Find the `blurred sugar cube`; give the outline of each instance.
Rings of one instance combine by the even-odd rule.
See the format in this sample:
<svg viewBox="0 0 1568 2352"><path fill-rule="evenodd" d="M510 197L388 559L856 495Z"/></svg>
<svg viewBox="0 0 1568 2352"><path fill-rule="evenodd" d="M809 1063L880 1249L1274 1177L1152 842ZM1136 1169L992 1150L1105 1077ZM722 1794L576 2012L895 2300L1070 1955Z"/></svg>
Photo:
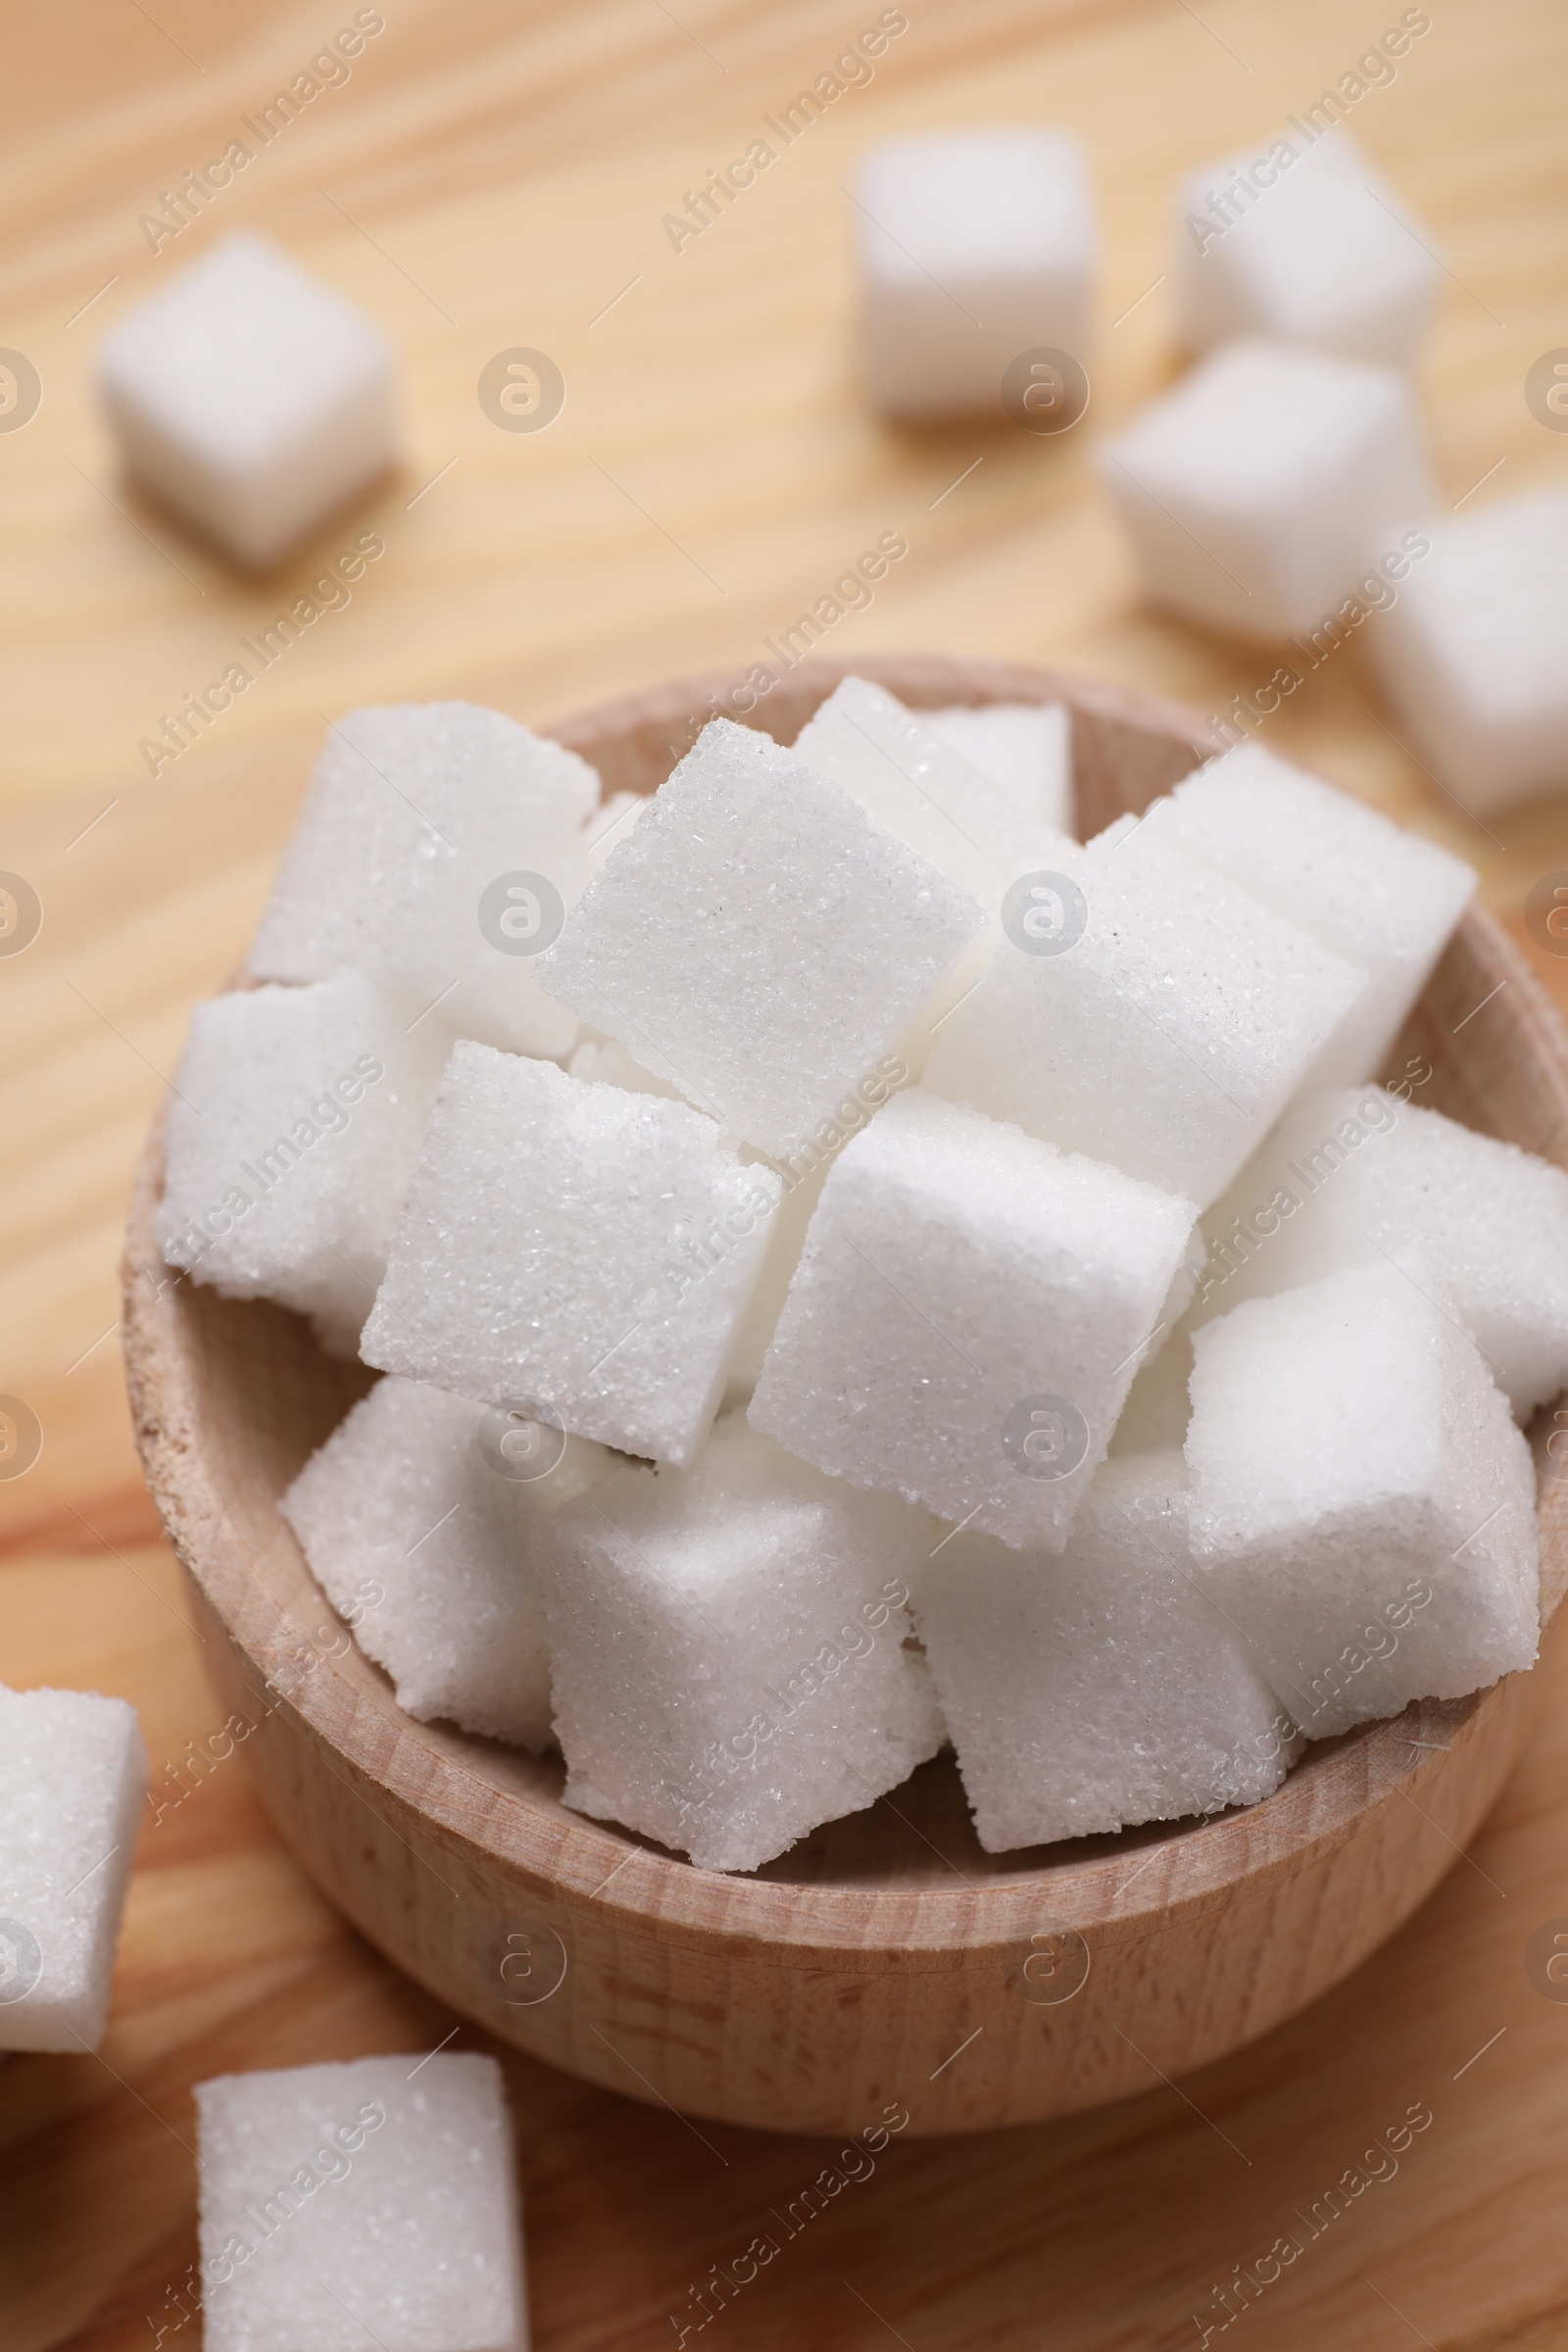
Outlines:
<svg viewBox="0 0 1568 2352"><path fill-rule="evenodd" d="M918 1625L982 1846L993 1853L1256 1802L1278 1786L1299 1743L1244 1642L1195 1581L1188 1538L1185 1467L1179 1450L1108 1462L1095 1474L1060 1558L1021 1553L969 1531L958 1533L925 1569L915 1590Z"/></svg>
<svg viewBox="0 0 1568 2352"><path fill-rule="evenodd" d="M1256 1663L1308 1738L1321 1739L1400 1711L1411 1699L1461 1695L1532 1663L1538 1641L1538 1562L1534 1469L1529 1449L1473 1341L1400 1270L1382 1262L1242 1305L1194 1333L1193 1413L1184 1446L1191 1484L1191 1530L1202 1585L1250 1642Z"/></svg>
<svg viewBox="0 0 1568 2352"><path fill-rule="evenodd" d="M1394 1261L1422 1290L1445 1302L1471 1334L1521 1421L1568 1388L1568 1173L1544 1159L1375 1087L1313 1094L1295 1106L1205 1221L1208 1253L1192 1318L1208 1320L1250 1298L1273 1296L1349 1269Z"/></svg>
<svg viewBox="0 0 1568 2352"><path fill-rule="evenodd" d="M1227 878L1366 974L1368 981L1321 1051L1312 1075L1317 1083L1355 1085L1377 1073L1477 885L1475 869L1420 836L1401 829L1362 803L1248 742L1208 763L1145 811L1145 828Z"/></svg>
<svg viewBox="0 0 1568 2352"><path fill-rule="evenodd" d="M223 240L118 323L104 339L99 356L101 393L130 471L152 492L244 565L269 567L387 469L395 456L394 367L391 345L375 325L266 237L244 231Z"/></svg>
<svg viewBox="0 0 1568 2352"><path fill-rule="evenodd" d="M553 1427L389 1375L362 1399L292 1483L279 1506L327 1598L352 1627L361 1649L392 1676L399 1705L418 1720L448 1719L467 1731L541 1750L551 1741L551 1700L539 1589L539 1522L586 1484L601 1450Z"/></svg>
<svg viewBox="0 0 1568 2352"><path fill-rule="evenodd" d="M918 714L923 723L1003 790L1025 817L1052 831L1070 834L1074 831L1070 721L1066 705L999 703L921 710Z"/></svg>
<svg viewBox="0 0 1568 2352"><path fill-rule="evenodd" d="M572 1078L557 1067L463 1040L454 1048L389 1256L387 1273L361 1342L365 1361L492 1405L545 1408L566 1430L639 1455L683 1464L695 1455L720 1401L726 1361L762 1259L782 1184L771 1168L745 1165L712 1121L681 1102Z"/></svg>
<svg viewBox="0 0 1568 2352"><path fill-rule="evenodd" d="M1004 908L1002 933L982 979L943 1029L924 1070L925 1087L1054 1144L1206 1205L1219 1195L1273 1124L1366 984L1360 970L1130 817L1083 850L1065 845L1056 872L1026 878L1032 894Z"/></svg>
<svg viewBox="0 0 1568 2352"><path fill-rule="evenodd" d="M135 1710L123 1700L74 1690L0 1690L0 2049L79 2053L96 2049L104 2034L114 1954L146 1783L147 1761Z"/></svg>
<svg viewBox="0 0 1568 2352"><path fill-rule="evenodd" d="M1133 541L1150 594L1194 621L1269 642L1306 632L1328 615L1381 558L1397 554L1400 537L1437 505L1410 385L1396 370L1276 343L1240 340L1210 355L1100 451L1102 479Z"/></svg>
<svg viewBox="0 0 1568 2352"><path fill-rule="evenodd" d="M1045 779L1033 794L956 750L946 736L877 684L853 676L845 678L811 717L795 742L792 755L814 773L841 786L872 818L994 912L1015 877L1046 863L1058 834L1041 814Z"/></svg>
<svg viewBox="0 0 1568 2352"><path fill-rule="evenodd" d="M497 712L465 703L362 708L331 726L250 950L249 968L259 978L307 982L351 966L413 996L413 1009L451 1031L514 1051L553 1055L570 1050L579 1024L540 991L537 961L588 881L599 788L596 772L574 754Z"/></svg>
<svg viewBox="0 0 1568 2352"><path fill-rule="evenodd" d="M1377 613L1364 634L1373 670L1416 755L1446 790L1477 814L1568 786L1568 490L1549 488L1495 502L1431 525L1429 554L1411 569L1394 606Z"/></svg>
<svg viewBox="0 0 1568 2352"><path fill-rule="evenodd" d="M916 1090L899 1097L843 1152L830 1171L749 1411L752 1423L817 1467L863 1487L880 1488L1016 1545L1060 1550L1144 1350L1165 1314L1195 1223L1192 1203Z"/></svg>
<svg viewBox="0 0 1568 2352"><path fill-rule="evenodd" d="M1295 123L1259 150L1212 162L1188 176L1178 189L1171 274L1178 336L1189 350L1201 351L1241 335L1317 346L1349 358L1408 368L1430 318L1441 273L1428 232L1418 226L1370 160L1342 127L1316 136Z"/></svg>
<svg viewBox="0 0 1568 2352"><path fill-rule="evenodd" d="M219 2077L196 2085L204 2352L252 2352L285 2344L297 2352L358 2352L368 2341L388 2352L527 2352L528 2334L519 2200L502 2070L492 2057L443 2050Z"/></svg>
<svg viewBox="0 0 1568 2352"><path fill-rule="evenodd" d="M869 817L851 796L756 732L722 720L710 723L597 874L539 967L544 988L597 1030L619 1039L641 1064L746 1142L780 1158L807 1149L837 1106L876 1082L878 1067L960 954L986 926L982 906L943 873Z"/></svg>
<svg viewBox="0 0 1568 2352"><path fill-rule="evenodd" d="M864 351L874 400L889 414L915 418L1001 411L1003 374L1017 357L1034 349L1060 349L1083 365L1088 346L1098 232L1080 143L1067 134L1036 127L929 134L886 143L863 156L854 194Z"/></svg>
<svg viewBox="0 0 1568 2352"><path fill-rule="evenodd" d="M906 1647L910 1579L941 1531L889 1496L861 1494L794 1459L738 1420L720 1422L693 1468L683 1473L615 1463L551 1525L555 1569L546 1592L558 1733L568 1767L564 1801L684 1851L702 1869L754 1870L822 1823L866 1808L938 1749L943 1731L923 1659Z"/></svg>
<svg viewBox="0 0 1568 2352"><path fill-rule="evenodd" d="M165 1142L166 1181L155 1229L163 1260L234 1298L268 1298L310 1316L324 1346L351 1354L376 1290L450 1042L433 1024L410 1024L409 1008L359 973L346 972L307 987L267 986L233 993L197 1005L172 1089Z"/></svg>

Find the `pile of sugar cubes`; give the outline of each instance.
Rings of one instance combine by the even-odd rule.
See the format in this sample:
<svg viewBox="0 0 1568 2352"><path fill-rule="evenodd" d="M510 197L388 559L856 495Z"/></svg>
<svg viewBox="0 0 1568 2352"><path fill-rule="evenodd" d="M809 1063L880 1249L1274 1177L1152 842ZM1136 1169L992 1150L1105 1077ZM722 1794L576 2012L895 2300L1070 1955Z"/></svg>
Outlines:
<svg viewBox="0 0 1568 2352"><path fill-rule="evenodd" d="M1434 485L1410 379L1444 270L1430 236L1344 126L1345 97L1332 91L1242 151L1191 172L1176 189L1167 268L1138 302L1163 284L1190 371L1098 447L1095 461L1152 597L1197 624L1278 649L1285 658L1229 722L1240 732L1258 726L1323 662L1356 636L1402 738L1443 788L1475 813L1568 785L1568 489L1550 486L1450 512ZM1037 126L926 134L886 143L864 156L853 197L865 372L875 402L898 420L1008 415L1035 433L1071 427L1089 403L1064 388L1097 368L1092 323L1099 241L1085 155L1070 133ZM1385 79L1432 23L1417 9L1368 54Z"/></svg>
<svg viewBox="0 0 1568 2352"><path fill-rule="evenodd" d="M382 1375L281 1498L311 1569L412 1715L564 1757L564 1801L720 1871L756 1869L824 1823L869 1806L951 1741L984 1846L998 1851L1254 1802L1278 1784L1303 1743L1528 1666L1539 1630L1534 1471L1520 1422L1568 1385L1568 1174L1417 1102L1431 1069L1393 1051L1476 881L1461 861L1250 743L1081 846L1071 837L1070 730L1060 709L917 710L847 676L790 745L715 719L650 799L606 801L584 760L501 715L461 704L360 710L332 728L236 992L198 1008L170 1102L159 1249L180 1277L294 1308Z"/></svg>

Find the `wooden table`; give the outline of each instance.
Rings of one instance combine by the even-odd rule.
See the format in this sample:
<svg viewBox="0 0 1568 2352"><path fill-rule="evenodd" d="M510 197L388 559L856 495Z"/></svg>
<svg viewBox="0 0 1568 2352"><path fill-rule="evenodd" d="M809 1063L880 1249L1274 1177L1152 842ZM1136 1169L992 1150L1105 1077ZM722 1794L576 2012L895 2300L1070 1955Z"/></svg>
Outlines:
<svg viewBox="0 0 1568 2352"><path fill-rule="evenodd" d="M534 720L672 671L750 662L886 530L908 541L869 607L835 624L833 649L937 647L1054 660L1224 708L1273 662L1150 613L1087 463L1092 428L1116 423L1175 372L1162 274L1169 185L1179 169L1255 137L1348 71L1384 20L1343 0L908 0L908 28L728 213L676 253L661 220L877 16L808 0L579 0L575 8L397 0L341 87L322 89L196 222L153 252L137 220L301 70L351 9L86 0L7 27L0 338L39 368L43 408L0 446L4 852L44 900L42 936L0 972L4 1039L2 1386L41 1417L42 1459L0 1493L0 1680L100 1687L138 1704L157 1787L216 1719L176 1574L141 1490L120 1384L115 1265L131 1158L195 1000L220 984L259 907L327 714L364 700L469 695ZM1531 1934L1568 1909L1563 1643L1542 1670L1536 1741L1485 1834L1397 1940L1303 2019L1202 2076L1089 2117L967 2144L898 2141L712 2325L733 2346L1146 2348L1197 2342L1222 2286L1416 2101L1435 2120L1238 2325L1258 2347L1544 2347L1568 2340L1568 2246L1558 2223L1568 2014L1526 1978ZM192 2082L221 2071L436 2045L457 2022L362 1945L305 1882L260 1811L238 1756L142 1832L103 2058L13 2059L0 2068L0 2214L8 2346L195 2343ZM275 581L244 585L122 483L88 388L94 338L215 235L243 221L263 225L385 322L405 355L407 459L398 478ZM867 140L913 127L1034 117L1073 124L1090 144L1106 238L1091 425L1055 443L999 429L889 432L858 394L843 182ZM1568 22L1555 0L1446 0L1397 72L1354 108L1354 129L1434 230L1450 271L1419 383L1448 502L1563 478L1568 452L1524 407L1529 363L1568 339ZM538 2352L700 2340L693 2291L832 2158L831 2148L684 2122L509 2057L525 2181ZM1353 643L1316 670L1266 738L1477 860L1489 899L1520 936L1530 884L1568 861L1568 812L1559 801L1476 828L1378 725ZM386 554L191 751L150 778L137 745L366 526ZM516 345L545 349L565 374L566 407L547 432L497 431L474 392L486 360ZM1527 946L1563 1003L1568 967Z"/></svg>

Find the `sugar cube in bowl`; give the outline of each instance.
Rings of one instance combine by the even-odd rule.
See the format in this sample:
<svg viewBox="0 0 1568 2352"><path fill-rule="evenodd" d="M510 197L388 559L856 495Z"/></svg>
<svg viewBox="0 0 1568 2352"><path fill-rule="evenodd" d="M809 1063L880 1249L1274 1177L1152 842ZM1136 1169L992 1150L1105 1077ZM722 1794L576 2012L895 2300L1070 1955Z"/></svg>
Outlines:
<svg viewBox="0 0 1568 2352"><path fill-rule="evenodd" d="M781 2130L857 2130L896 2093L918 2133L987 2129L1098 2104L1144 2087L1149 2058L1173 2080L1290 2016L1352 1968L1423 1899L1486 1812L1519 1749L1532 1685L1523 1674L1320 1740L1251 1808L988 1854L973 1833L953 1759L935 1756L893 1788L848 1744L838 1752L868 1780L864 1802L749 1872L703 1868L650 1834L565 1806L562 1761L400 1708L391 1680L333 1616L279 1503L371 1382L368 1367L322 1351L303 1320L269 1298L236 1299L193 1279L149 1284L164 1143L154 1132L142 1165L127 1249L126 1339L136 1425L151 1485L217 1639L207 1648L228 1703L258 1726L249 1745L267 1801L302 1863L364 1933L422 1983L492 2033L604 2085L694 2113ZM840 854L875 879L887 966L852 976L818 1031L780 1001L771 1031L795 1055L789 1070L757 1068L740 1030L693 1071L676 968L663 981L671 1023L653 1049L605 1016L629 1011L610 932L565 1008L597 1031L562 1087L620 1085L626 1102L675 1111L681 1092L743 1168L756 1169L826 1101L813 1182L878 1107L837 1083L863 1041L914 1079L944 1019L916 1002L950 941L968 954L970 895L887 836L847 794L818 801ZM1421 1105L1561 1165L1568 1129L1568 1051L1519 960L1484 911L1464 910L1385 1067L1422 1069ZM913 656L858 662L854 671L921 714L993 705L1063 706L1070 737L1074 834L1083 842L1187 777L1209 751L1199 719L1153 699L1016 664ZM606 797L654 790L670 770L669 743L711 683L684 680L574 717L552 732L598 770ZM849 665L803 662L758 708L776 743L792 746ZM997 1587L1064 1558L931 1520L922 1574L938 1575L971 1543L996 1560ZM1277 1107L1250 1082L1190 1200L1217 1192ZM595 1568L655 1598L666 1558L626 1516ZM1549 1474L1540 1499L1542 1616L1557 1605L1568 1558L1568 1504ZM1161 1392L1149 1445L1180 1446L1185 1353L1155 1355L1142 1379ZM778 1343L784 1318L763 1347L738 1330L719 1428L731 1427ZM504 1408L424 1363L450 1396L454 1430ZM541 1577L560 1573L549 1513L519 1509ZM1210 1522L1193 1470L1194 1557L1171 1556L1200 1581ZM1150 1182L1109 1125L1097 1152L1131 1186ZM578 1544L588 1502L615 1522L614 1498L591 1481L571 1508ZM655 1488L693 1475L672 1461L622 1475ZM890 1669L896 1603L862 1665ZM961 1606L932 1630L933 1658L964 1629ZM1240 1785L1222 1770L1193 1786L1210 1803ZM593 1683L593 1647L572 1635L580 1688ZM1529 1433L1548 1472L1549 1401ZM919 1528L922 1506L888 1494L885 1510ZM465 1489L430 1480L431 1519ZM1136 1478L1113 1442L1106 1488ZM1305 1029L1292 1048L1305 1076L1316 1047ZM625 1737L669 1739L630 1712ZM841 919L824 948L853 964ZM613 846L582 895L614 878ZM705 979L723 1011L723 955ZM704 1718L723 1738L730 1720L719 1697ZM1325 975L1339 971L1332 947L1309 941ZM756 956L777 958L777 933L757 932ZM419 1593L411 1582L398 1622L415 1624ZM1250 1698L1237 1721L1251 1738L1262 1703ZM692 1637L694 1672L721 1657ZM1154 1977L1141 1957L1157 1935L1163 1963ZM1244 1794L1266 1786L1282 1757L1252 1774ZM523 1454L546 1422L516 1424ZM1084 1149L1052 1135L1042 1153ZM636 1092L639 1066L664 1091ZM964 1117L1008 1118L983 1102Z"/></svg>

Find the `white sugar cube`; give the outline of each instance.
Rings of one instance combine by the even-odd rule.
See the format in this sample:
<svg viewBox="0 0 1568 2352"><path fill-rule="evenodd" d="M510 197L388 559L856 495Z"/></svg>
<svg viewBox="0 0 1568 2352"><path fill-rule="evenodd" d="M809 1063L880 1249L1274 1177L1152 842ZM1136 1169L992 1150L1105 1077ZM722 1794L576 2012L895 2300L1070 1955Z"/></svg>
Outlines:
<svg viewBox="0 0 1568 2352"><path fill-rule="evenodd" d="M294 1481L279 1505L325 1595L353 1628L361 1648L391 1675L400 1706L418 1720L449 1719L466 1730L540 1750L550 1743L551 1703L538 1579L539 1522L581 1490L602 1458L600 1449L540 1420L516 1418L431 1387L388 1376L361 1400Z"/></svg>
<svg viewBox="0 0 1568 2352"><path fill-rule="evenodd" d="M1036 127L924 135L886 143L862 157L854 196L865 355L873 397L890 414L913 417L999 412L1004 373L1015 357L1035 349L1062 349L1082 365L1087 355L1097 242L1095 216L1080 144L1069 135Z"/></svg>
<svg viewBox="0 0 1568 2352"><path fill-rule="evenodd" d="M993 704L926 709L917 713L923 723L1004 791L1019 809L1049 829L1070 835L1074 828L1070 719L1065 704Z"/></svg>
<svg viewBox="0 0 1568 2352"><path fill-rule="evenodd" d="M122 319L104 339L99 356L101 394L131 472L175 512L247 566L270 566L385 470L396 456L392 345L378 327L267 238L243 231L220 242Z"/></svg>
<svg viewBox="0 0 1568 2352"><path fill-rule="evenodd" d="M850 675L821 706L796 739L792 755L815 773L841 786L875 821L995 912L1013 880L1048 863L1058 835L1025 794L972 761L883 688Z"/></svg>
<svg viewBox="0 0 1568 2352"><path fill-rule="evenodd" d="M1100 452L1101 474L1135 544L1150 594L1195 621L1267 642L1309 631L1384 558L1398 562L1400 537L1436 505L1409 381L1396 371L1305 349L1247 340L1228 345L1201 362Z"/></svg>
<svg viewBox="0 0 1568 2352"><path fill-rule="evenodd" d="M983 1848L993 1853L1256 1802L1278 1786L1298 1743L1245 1644L1196 1581L1188 1541L1184 1464L1179 1451L1108 1462L1094 1476L1061 1557L1023 1554L970 1531L956 1535L928 1565L916 1589L916 1619Z"/></svg>
<svg viewBox="0 0 1568 2352"><path fill-rule="evenodd" d="M1362 1721L1397 1714L1414 1698L1459 1696L1532 1663L1539 1634L1535 1475L1529 1450L1473 1342L1396 1269L1385 1265L1338 1275L1271 1298L1252 1299L1194 1334L1193 1413L1185 1447L1192 1492L1192 1537L1204 1587L1252 1644L1255 1662L1308 1738L1332 1737Z"/></svg>
<svg viewBox="0 0 1568 2352"><path fill-rule="evenodd" d="M859 1494L785 1454L738 1421L725 1420L688 1473L616 1464L550 1527L557 1566L546 1597L557 1725L567 1767L564 1802L682 1850L702 1869L750 1870L772 1858L819 1824L867 1807L936 1750L943 1733L923 1659L904 1647L913 1566L940 1538L930 1521L886 1497Z"/></svg>
<svg viewBox="0 0 1568 2352"><path fill-rule="evenodd" d="M96 2049L104 2034L113 1959L146 1783L147 1761L135 1712L125 1701L72 1690L0 1690L0 2049L74 2053Z"/></svg>
<svg viewBox="0 0 1568 2352"><path fill-rule="evenodd" d="M1247 1298L1272 1296L1348 1269L1395 1262L1417 1288L1450 1309L1474 1339L1520 1420L1568 1387L1568 1175L1560 1167L1377 1088L1317 1093L1295 1106L1205 1221L1207 1252L1193 1318L1208 1320Z"/></svg>
<svg viewBox="0 0 1568 2352"><path fill-rule="evenodd" d="M1368 157L1342 128L1319 134L1296 122L1269 144L1203 166L1179 186L1171 272L1178 336L1194 352L1245 334L1321 347L1353 359L1409 367L1428 323L1441 275L1430 233L1414 221Z"/></svg>
<svg viewBox="0 0 1568 2352"><path fill-rule="evenodd" d="M726 1360L760 1263L782 1185L772 1169L745 1165L711 1121L685 1104L571 1078L550 1062L525 1060L466 1040L454 1048L361 1349L366 1361L489 1404L545 1407L569 1431L637 1454L684 1465L699 1447L720 1399Z"/></svg>
<svg viewBox="0 0 1568 2352"><path fill-rule="evenodd" d="M428 1023L409 1028L409 1008L357 973L345 973L306 988L269 986L233 993L197 1005L172 1090L166 1136L166 1186L155 1228L162 1257L230 1298L269 1298L311 1317L322 1342L336 1351L352 1353L376 1289L450 1041Z"/></svg>
<svg viewBox="0 0 1568 2352"><path fill-rule="evenodd" d="M1568 490L1546 489L1485 505L1430 527L1431 552L1411 571L1395 606L1378 613L1365 633L1372 666L1417 757L1463 806L1482 814L1512 802L1568 787Z"/></svg>
<svg viewBox="0 0 1568 2352"><path fill-rule="evenodd" d="M752 1424L827 1472L893 1493L1019 1546L1060 1549L1151 1335L1162 1320L1194 1225L1192 1203L916 1090L898 1097L832 1165L749 1411Z"/></svg>
<svg viewBox="0 0 1568 2352"><path fill-rule="evenodd" d="M538 960L587 882L592 867L586 842L600 794L596 772L577 756L492 710L462 703L361 708L331 727L250 951L250 970L260 978L305 982L350 966L410 994L416 1011L451 1030L514 1051L555 1055L573 1046L579 1025L539 990Z"/></svg>
<svg viewBox="0 0 1568 2352"><path fill-rule="evenodd" d="M442 2050L225 2076L196 2084L204 2352L361 2352L368 2342L387 2352L527 2352L528 2336L519 2199L502 2070L492 2057Z"/></svg>
<svg viewBox="0 0 1568 2352"><path fill-rule="evenodd" d="M1436 845L1396 826L1368 806L1248 742L1208 763L1145 812L1145 826L1227 878L1366 974L1367 984L1319 1054L1312 1077L1321 1085L1356 1085L1377 1073L1478 883L1474 869Z"/></svg>
<svg viewBox="0 0 1568 2352"><path fill-rule="evenodd" d="M1035 907L1004 912L1003 931L983 979L943 1030L925 1068L926 1087L1205 1205L1222 1191L1281 1112L1364 985L1361 973L1217 874L1141 827L1111 829L1086 850L1064 847L1055 878L1041 881Z"/></svg>
<svg viewBox="0 0 1568 2352"><path fill-rule="evenodd" d="M619 1038L647 1069L668 1080L735 1136L786 1158L869 1076L985 920L981 907L942 873L870 819L849 795L754 731L720 720L710 724L594 880L540 966L545 988L597 1029Z"/></svg>

